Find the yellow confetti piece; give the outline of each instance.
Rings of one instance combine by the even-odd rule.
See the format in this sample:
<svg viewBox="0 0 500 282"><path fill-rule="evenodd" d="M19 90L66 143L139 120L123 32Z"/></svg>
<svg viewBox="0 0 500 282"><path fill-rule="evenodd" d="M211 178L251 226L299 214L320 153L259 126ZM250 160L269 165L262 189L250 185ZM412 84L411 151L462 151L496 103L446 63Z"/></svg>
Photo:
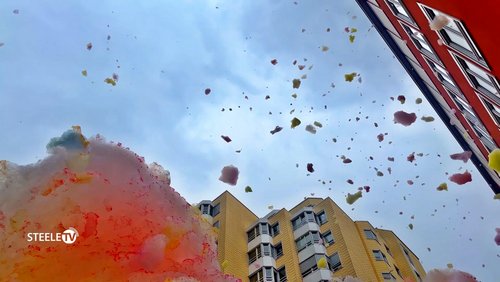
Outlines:
<svg viewBox="0 0 500 282"><path fill-rule="evenodd" d="M495 195L494 198L494 199L499 200L500 200L500 193L499 193Z"/></svg>
<svg viewBox="0 0 500 282"><path fill-rule="evenodd" d="M327 266L327 261L325 257L320 258L317 262L317 267L319 268L323 268L321 269L327 268L328 264Z"/></svg>
<svg viewBox="0 0 500 282"><path fill-rule="evenodd" d="M500 149L497 148L491 152L488 156L489 160L488 166L492 169L493 169L498 173L500 173Z"/></svg>
<svg viewBox="0 0 500 282"><path fill-rule="evenodd" d="M447 183L441 183L436 189L439 191L448 191Z"/></svg>
<svg viewBox="0 0 500 282"><path fill-rule="evenodd" d="M114 79L110 78L106 78L104 81L105 83L110 84L113 86L116 86L116 81Z"/></svg>
<svg viewBox="0 0 500 282"><path fill-rule="evenodd" d="M228 266L229 262L226 260L224 260L221 265L221 268L224 269Z"/></svg>
<svg viewBox="0 0 500 282"><path fill-rule="evenodd" d="M355 37L355 35L349 35L349 39L350 43L354 43Z"/></svg>
<svg viewBox="0 0 500 282"><path fill-rule="evenodd" d="M350 29L351 33L354 33L358 31L357 28L352 28Z"/></svg>
<svg viewBox="0 0 500 282"><path fill-rule="evenodd" d="M355 72L351 72L353 73L345 74L345 81L350 82L352 82L356 76L358 74Z"/></svg>
<svg viewBox="0 0 500 282"><path fill-rule="evenodd" d="M453 269L453 264L452 263L448 263L447 266L447 267L451 269L452 267Z"/></svg>
<svg viewBox="0 0 500 282"><path fill-rule="evenodd" d="M87 69L86 71L85 69L81 71L81 74L86 77L87 75Z"/></svg>
<svg viewBox="0 0 500 282"><path fill-rule="evenodd" d="M298 89L299 88L301 84L301 80L299 79L293 79L292 84L292 85L294 89Z"/></svg>
<svg viewBox="0 0 500 282"><path fill-rule="evenodd" d="M301 122L298 118L294 117L296 118L292 119L291 124L291 128L294 128L300 125L301 123Z"/></svg>

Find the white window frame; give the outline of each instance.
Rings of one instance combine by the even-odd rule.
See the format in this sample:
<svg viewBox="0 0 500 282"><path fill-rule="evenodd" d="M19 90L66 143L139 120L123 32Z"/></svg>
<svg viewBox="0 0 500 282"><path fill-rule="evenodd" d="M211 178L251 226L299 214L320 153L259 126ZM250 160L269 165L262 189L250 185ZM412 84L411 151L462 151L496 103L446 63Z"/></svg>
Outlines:
<svg viewBox="0 0 500 282"><path fill-rule="evenodd" d="M500 103L500 86L497 79L488 71L482 68L481 66L474 63L452 51L449 51L456 64L458 65L462 73L469 83L473 89L474 89L483 96L493 100L497 103ZM489 85L497 91L494 93L489 90L474 82L471 76L473 76L475 80L480 80ZM472 70L467 72L471 65L477 68L481 71L489 78L489 83L487 79L476 72ZM466 66L463 66L465 62Z"/></svg>
<svg viewBox="0 0 500 282"><path fill-rule="evenodd" d="M497 105L493 102L478 94L478 96L480 99L483 105L487 110L488 113L497 126L498 127L500 127L500 106Z"/></svg>
<svg viewBox="0 0 500 282"><path fill-rule="evenodd" d="M413 25L411 26L417 27L417 25L410 12L409 11L405 6L401 0L385 0L386 4L391 11L397 18L402 20L407 23ZM405 14L400 13L398 9L396 7L397 12L393 10L395 9L391 6L391 4L395 6L398 5L404 10Z"/></svg>
<svg viewBox="0 0 500 282"><path fill-rule="evenodd" d="M440 61L433 47L429 42L423 33L418 29L400 20L398 20L399 23L405 32L410 38L413 44L420 53L426 57L432 58L435 61ZM423 38L417 38L419 37L414 34L417 33ZM428 48L428 49L424 47L424 43Z"/></svg>
<svg viewBox="0 0 500 282"><path fill-rule="evenodd" d="M440 14L445 16L451 20L458 29L456 32L455 29L448 27L448 26L436 32L445 45L449 48L464 55L465 56L475 61L488 69L490 69L485 60L485 59L472 39L464 25L460 20L438 10L423 4L417 3L430 23L433 19L427 10L431 10L434 15ZM461 37L466 41L469 48L464 47L459 44L455 43L450 40L448 33L452 32Z"/></svg>
<svg viewBox="0 0 500 282"><path fill-rule="evenodd" d="M428 65L433 72L435 76L441 83L445 88L452 89L452 91L459 92L459 89L454 79L451 75L446 69L446 68L439 64L426 57L424 57L425 60ZM441 74L442 78L438 75Z"/></svg>

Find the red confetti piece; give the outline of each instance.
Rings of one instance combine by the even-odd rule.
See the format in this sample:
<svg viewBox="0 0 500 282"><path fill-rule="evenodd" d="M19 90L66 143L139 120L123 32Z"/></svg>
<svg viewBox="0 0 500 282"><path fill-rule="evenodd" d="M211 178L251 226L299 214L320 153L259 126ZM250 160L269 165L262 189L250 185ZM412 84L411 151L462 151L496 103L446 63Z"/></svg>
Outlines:
<svg viewBox="0 0 500 282"><path fill-rule="evenodd" d="M401 124L404 126L408 126L415 122L417 117L415 113L407 113L403 111L399 111L395 113L394 114L394 122L397 123Z"/></svg>
<svg viewBox="0 0 500 282"><path fill-rule="evenodd" d="M462 185L472 181L472 177L470 173L467 171L463 172L465 173L456 173L449 177L449 180L459 185Z"/></svg>
<svg viewBox="0 0 500 282"><path fill-rule="evenodd" d="M272 59L271 62L272 65L276 65L278 63L277 59Z"/></svg>

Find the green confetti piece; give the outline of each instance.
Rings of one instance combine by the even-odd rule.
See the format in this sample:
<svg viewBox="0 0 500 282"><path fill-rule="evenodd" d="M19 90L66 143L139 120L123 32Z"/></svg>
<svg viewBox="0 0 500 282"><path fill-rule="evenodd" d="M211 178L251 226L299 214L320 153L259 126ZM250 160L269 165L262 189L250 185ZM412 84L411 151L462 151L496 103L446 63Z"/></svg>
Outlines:
<svg viewBox="0 0 500 282"><path fill-rule="evenodd" d="M252 188L250 186L246 186L245 188L245 192L248 193L253 192Z"/></svg>
<svg viewBox="0 0 500 282"><path fill-rule="evenodd" d="M420 98L417 98L415 101L416 104L420 104L424 101Z"/></svg>
<svg viewBox="0 0 500 282"><path fill-rule="evenodd" d="M422 120L426 122L431 122L435 120L434 117L430 116L422 116L421 119Z"/></svg>
<svg viewBox="0 0 500 282"><path fill-rule="evenodd" d="M349 35L349 39L350 43L353 43L355 39L355 35Z"/></svg>
<svg viewBox="0 0 500 282"><path fill-rule="evenodd" d="M313 123L316 127L322 128L322 124L320 122L316 121Z"/></svg>
<svg viewBox="0 0 500 282"><path fill-rule="evenodd" d="M86 71L85 69L81 71L81 74L86 77L87 75L87 69Z"/></svg>
<svg viewBox="0 0 500 282"><path fill-rule="evenodd" d="M412 225L411 223L407 226L411 229L409 230L413 230L414 227L413 224Z"/></svg>
<svg viewBox="0 0 500 282"><path fill-rule="evenodd" d="M351 205L355 202L360 198L362 197L362 193L363 192L359 191L353 194L348 193L348 195L346 199L346 202L350 205Z"/></svg>

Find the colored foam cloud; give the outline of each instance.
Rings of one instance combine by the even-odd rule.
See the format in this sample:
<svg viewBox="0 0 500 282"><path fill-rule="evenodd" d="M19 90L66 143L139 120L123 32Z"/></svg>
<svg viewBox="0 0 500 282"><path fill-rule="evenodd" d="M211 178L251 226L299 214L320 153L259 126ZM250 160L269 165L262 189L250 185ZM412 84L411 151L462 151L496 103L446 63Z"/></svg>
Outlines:
<svg viewBox="0 0 500 282"><path fill-rule="evenodd" d="M203 220L197 209L190 206L170 185L170 174L158 164L146 164L143 158L117 144L107 143L100 136L87 140L81 133L78 126L59 137L52 139L47 147L50 155L36 164L22 166L6 161L0 162L0 277L9 281L54 281L63 274L71 274L72 281L238 281L221 272L217 259L215 237L210 224ZM73 244L57 241L27 240L37 233L59 234L74 231L78 233Z"/></svg>

